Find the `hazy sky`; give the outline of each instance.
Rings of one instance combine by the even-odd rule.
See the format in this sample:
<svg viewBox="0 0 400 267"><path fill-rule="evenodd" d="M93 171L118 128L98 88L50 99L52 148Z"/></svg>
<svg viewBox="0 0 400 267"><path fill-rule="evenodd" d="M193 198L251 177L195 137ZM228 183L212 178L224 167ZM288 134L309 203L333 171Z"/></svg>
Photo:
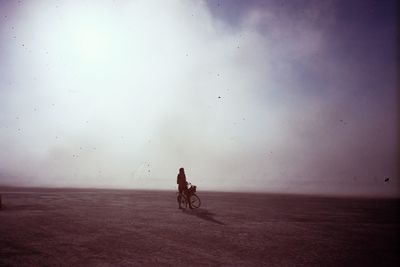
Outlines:
<svg viewBox="0 0 400 267"><path fill-rule="evenodd" d="M274 191L310 193L366 193L391 195L399 193L398 158L398 116L396 35L397 29L396 1L344 1L238 1L186 1L182 0L138 1L0 1L0 185L175 189L178 167L185 167L188 178L202 190L227 190Z"/></svg>

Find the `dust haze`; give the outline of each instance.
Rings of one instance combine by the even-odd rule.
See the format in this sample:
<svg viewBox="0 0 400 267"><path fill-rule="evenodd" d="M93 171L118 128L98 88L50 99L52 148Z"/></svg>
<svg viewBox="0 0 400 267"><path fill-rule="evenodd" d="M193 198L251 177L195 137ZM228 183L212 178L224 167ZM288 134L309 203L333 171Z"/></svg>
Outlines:
<svg viewBox="0 0 400 267"><path fill-rule="evenodd" d="M235 1L180 1L0 1L0 185L31 186L174 189L178 167L185 167L188 178L202 190L293 192L398 195L398 164L395 39L396 23L379 20L382 8L370 15L373 23L382 23L382 27L364 27L365 17L350 18L342 16L343 9L353 14L338 1L305 1L300 7L275 1L250 1L238 10Z"/></svg>

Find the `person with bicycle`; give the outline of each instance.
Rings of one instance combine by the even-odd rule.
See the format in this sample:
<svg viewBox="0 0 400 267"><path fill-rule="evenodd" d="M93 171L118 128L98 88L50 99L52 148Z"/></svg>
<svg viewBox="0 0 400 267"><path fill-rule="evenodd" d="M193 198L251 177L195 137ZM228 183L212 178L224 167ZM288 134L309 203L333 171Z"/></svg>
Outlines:
<svg viewBox="0 0 400 267"><path fill-rule="evenodd" d="M187 187L188 183L186 179L186 174L185 176L184 168L180 168L177 177L177 181L179 193L185 195L189 204L189 207L192 208L190 199L190 195L189 191ZM181 203L179 200L179 209L181 209Z"/></svg>

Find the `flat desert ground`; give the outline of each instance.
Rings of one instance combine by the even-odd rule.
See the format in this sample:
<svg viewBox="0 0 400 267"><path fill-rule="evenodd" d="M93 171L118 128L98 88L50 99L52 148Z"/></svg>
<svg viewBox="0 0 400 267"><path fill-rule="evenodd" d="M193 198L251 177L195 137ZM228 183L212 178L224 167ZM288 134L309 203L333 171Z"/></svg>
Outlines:
<svg viewBox="0 0 400 267"><path fill-rule="evenodd" d="M177 206L175 191L145 191L121 190L0 188L4 205L0 213L0 266L400 266L399 220L398 215L399 199L340 198L276 194L197 192L202 201L201 209L180 211Z"/></svg>

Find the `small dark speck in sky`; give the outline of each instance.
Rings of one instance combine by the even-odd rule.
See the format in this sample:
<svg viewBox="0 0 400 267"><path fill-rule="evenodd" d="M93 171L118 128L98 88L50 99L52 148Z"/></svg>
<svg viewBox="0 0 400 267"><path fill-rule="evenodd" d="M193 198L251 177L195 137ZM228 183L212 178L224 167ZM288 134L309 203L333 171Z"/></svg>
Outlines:
<svg viewBox="0 0 400 267"><path fill-rule="evenodd" d="M389 178L385 178L384 182L385 180L385 182L389 182Z"/></svg>

